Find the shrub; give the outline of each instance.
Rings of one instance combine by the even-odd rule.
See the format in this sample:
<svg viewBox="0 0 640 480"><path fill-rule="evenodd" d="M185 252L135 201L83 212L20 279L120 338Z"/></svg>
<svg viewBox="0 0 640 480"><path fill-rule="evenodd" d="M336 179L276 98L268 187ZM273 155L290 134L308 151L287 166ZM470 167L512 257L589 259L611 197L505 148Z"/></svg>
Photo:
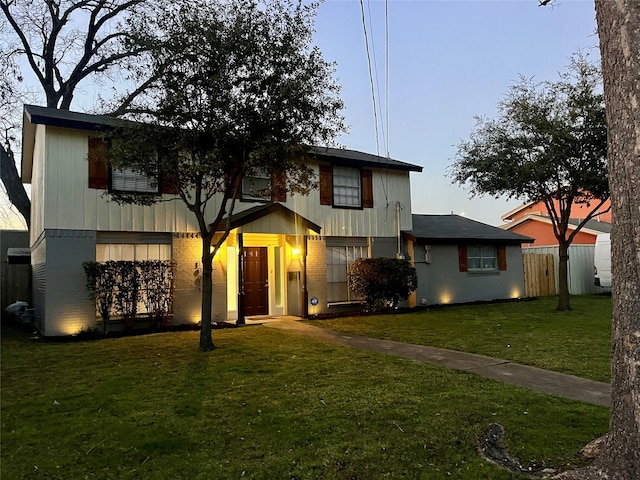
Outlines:
<svg viewBox="0 0 640 480"><path fill-rule="evenodd" d="M113 312L120 315L128 328L134 327L138 313L138 306L143 303L151 324L156 326L165 323L168 319L171 311L173 299L173 282L175 262L155 260L147 261L126 261L84 262L83 266L87 279L86 286L89 292L89 299L96 301L96 308L103 320L103 334L107 334L107 324Z"/></svg>
<svg viewBox="0 0 640 480"><path fill-rule="evenodd" d="M107 334L107 326L114 303L115 297L114 297L116 282L116 262L112 261L99 263L97 262L84 262L83 265L87 279L86 286L89 292L89 298L96 302L96 307L103 321L103 334Z"/></svg>
<svg viewBox="0 0 640 480"><path fill-rule="evenodd" d="M408 261L390 258L373 258L369 259L358 259L351 264L348 277L349 287L355 294L364 297L369 311L376 311L388 308L397 308L399 300L406 300L417 287L417 275L415 269Z"/></svg>
<svg viewBox="0 0 640 480"><path fill-rule="evenodd" d="M167 322L171 308L173 297L173 282L175 262L155 260L137 262L140 279L140 290L145 293L141 296L146 309L148 317L152 325L158 326Z"/></svg>

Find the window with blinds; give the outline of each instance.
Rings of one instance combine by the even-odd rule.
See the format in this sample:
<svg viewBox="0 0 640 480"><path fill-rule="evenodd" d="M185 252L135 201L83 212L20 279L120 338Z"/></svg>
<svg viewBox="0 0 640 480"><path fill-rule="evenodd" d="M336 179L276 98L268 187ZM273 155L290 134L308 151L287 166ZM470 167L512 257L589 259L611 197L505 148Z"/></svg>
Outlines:
<svg viewBox="0 0 640 480"><path fill-rule="evenodd" d="M348 274L350 265L358 258L369 258L368 246L358 239L354 239L352 243L348 245L348 239L345 239L344 245L338 245L339 242L328 242L326 250L327 276L327 299L329 303L335 303L359 301L363 299L353 293L348 286Z"/></svg>
<svg viewBox="0 0 640 480"><path fill-rule="evenodd" d="M117 169L112 169L111 182L111 187L113 191L148 193L159 193L159 191L157 179L152 179L141 173L127 168Z"/></svg>

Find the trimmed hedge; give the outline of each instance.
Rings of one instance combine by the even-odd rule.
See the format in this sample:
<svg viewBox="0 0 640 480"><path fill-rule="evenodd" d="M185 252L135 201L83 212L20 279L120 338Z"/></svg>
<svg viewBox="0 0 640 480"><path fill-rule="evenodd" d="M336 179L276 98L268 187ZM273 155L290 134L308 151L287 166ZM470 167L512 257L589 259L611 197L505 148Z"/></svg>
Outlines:
<svg viewBox="0 0 640 480"><path fill-rule="evenodd" d="M87 279L86 285L90 299L96 301L96 308L102 318L103 326L103 334L107 334L107 326L113 312L124 320L126 327L132 328L138 318L138 304L143 303L147 312L146 317L154 325L159 325L167 322L172 309L173 295L173 281L175 265L174 261L148 260L146 261L126 261L84 262L83 266Z"/></svg>

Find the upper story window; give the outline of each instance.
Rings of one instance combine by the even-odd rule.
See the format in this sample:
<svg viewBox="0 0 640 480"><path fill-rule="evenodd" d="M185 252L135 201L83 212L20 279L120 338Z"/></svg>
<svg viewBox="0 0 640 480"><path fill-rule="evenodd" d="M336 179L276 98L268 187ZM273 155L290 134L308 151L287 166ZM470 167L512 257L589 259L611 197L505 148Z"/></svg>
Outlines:
<svg viewBox="0 0 640 480"><path fill-rule="evenodd" d="M272 177L263 169L259 169L251 176L247 176L243 177L241 186L242 194L242 199L247 200L254 200L263 201L271 199L271 193Z"/></svg>
<svg viewBox="0 0 640 480"><path fill-rule="evenodd" d="M372 171L352 167L320 165L320 201L321 205L331 205L337 208L373 208L373 192Z"/></svg>
<svg viewBox="0 0 640 480"><path fill-rule="evenodd" d="M115 191L124 192L157 193L159 193L157 179L152 179L141 173L127 168L119 169L113 168L111 174L111 189Z"/></svg>
<svg viewBox="0 0 640 480"><path fill-rule="evenodd" d="M239 196L241 200L250 201L263 201L286 202L287 198L287 177L285 171L280 171L268 172L264 169L258 169L250 176L244 176L241 182Z"/></svg>
<svg viewBox="0 0 640 480"><path fill-rule="evenodd" d="M333 167L333 205L344 207L361 207L361 177L359 169L348 167Z"/></svg>
<svg viewBox="0 0 640 480"><path fill-rule="evenodd" d="M98 137L89 137L88 142L88 188L110 190L117 192L147 193L156 194L162 193L171 194L178 194L176 186L172 183L168 177L159 178L159 175L152 179L141 173L127 168L118 169L109 167L106 159L107 147L103 139Z"/></svg>

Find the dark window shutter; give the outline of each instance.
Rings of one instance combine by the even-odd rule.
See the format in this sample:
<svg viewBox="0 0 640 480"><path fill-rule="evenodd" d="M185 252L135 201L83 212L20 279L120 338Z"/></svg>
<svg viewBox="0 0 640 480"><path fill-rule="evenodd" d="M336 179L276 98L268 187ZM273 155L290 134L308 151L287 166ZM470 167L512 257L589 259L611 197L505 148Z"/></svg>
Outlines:
<svg viewBox="0 0 640 480"><path fill-rule="evenodd" d="M362 204L363 208L373 208L373 188L372 171L368 170L361 170L362 190Z"/></svg>
<svg viewBox="0 0 640 480"><path fill-rule="evenodd" d="M172 194L176 195L179 194L179 180L177 170L177 166L178 158L174 156L167 156L165 160L170 160L170 164L175 166L175 168L170 169L162 171L161 182L161 193L166 194ZM164 168L166 169L166 162L162 162L165 164Z"/></svg>
<svg viewBox="0 0 640 480"><path fill-rule="evenodd" d="M164 172L162 176L161 187L161 193L166 194L179 194L178 179L177 172L172 171L170 172Z"/></svg>
<svg viewBox="0 0 640 480"><path fill-rule="evenodd" d="M89 188L98 189L108 189L108 165L106 159L106 144L102 138L94 137L88 137L88 176Z"/></svg>
<svg viewBox="0 0 640 480"><path fill-rule="evenodd" d="M459 261L459 271L462 272L467 272L468 270L467 259L467 246L465 245L459 245L458 247Z"/></svg>
<svg viewBox="0 0 640 480"><path fill-rule="evenodd" d="M272 200L278 202L286 202L287 198L286 185L286 173L283 169L278 171L274 172L272 180L273 187L272 190Z"/></svg>
<svg viewBox="0 0 640 480"><path fill-rule="evenodd" d="M503 271L507 270L506 249L507 248L503 245L497 247L498 264L499 270Z"/></svg>
<svg viewBox="0 0 640 480"><path fill-rule="evenodd" d="M320 165L320 205L332 205L333 203L332 171L332 167L325 165Z"/></svg>

